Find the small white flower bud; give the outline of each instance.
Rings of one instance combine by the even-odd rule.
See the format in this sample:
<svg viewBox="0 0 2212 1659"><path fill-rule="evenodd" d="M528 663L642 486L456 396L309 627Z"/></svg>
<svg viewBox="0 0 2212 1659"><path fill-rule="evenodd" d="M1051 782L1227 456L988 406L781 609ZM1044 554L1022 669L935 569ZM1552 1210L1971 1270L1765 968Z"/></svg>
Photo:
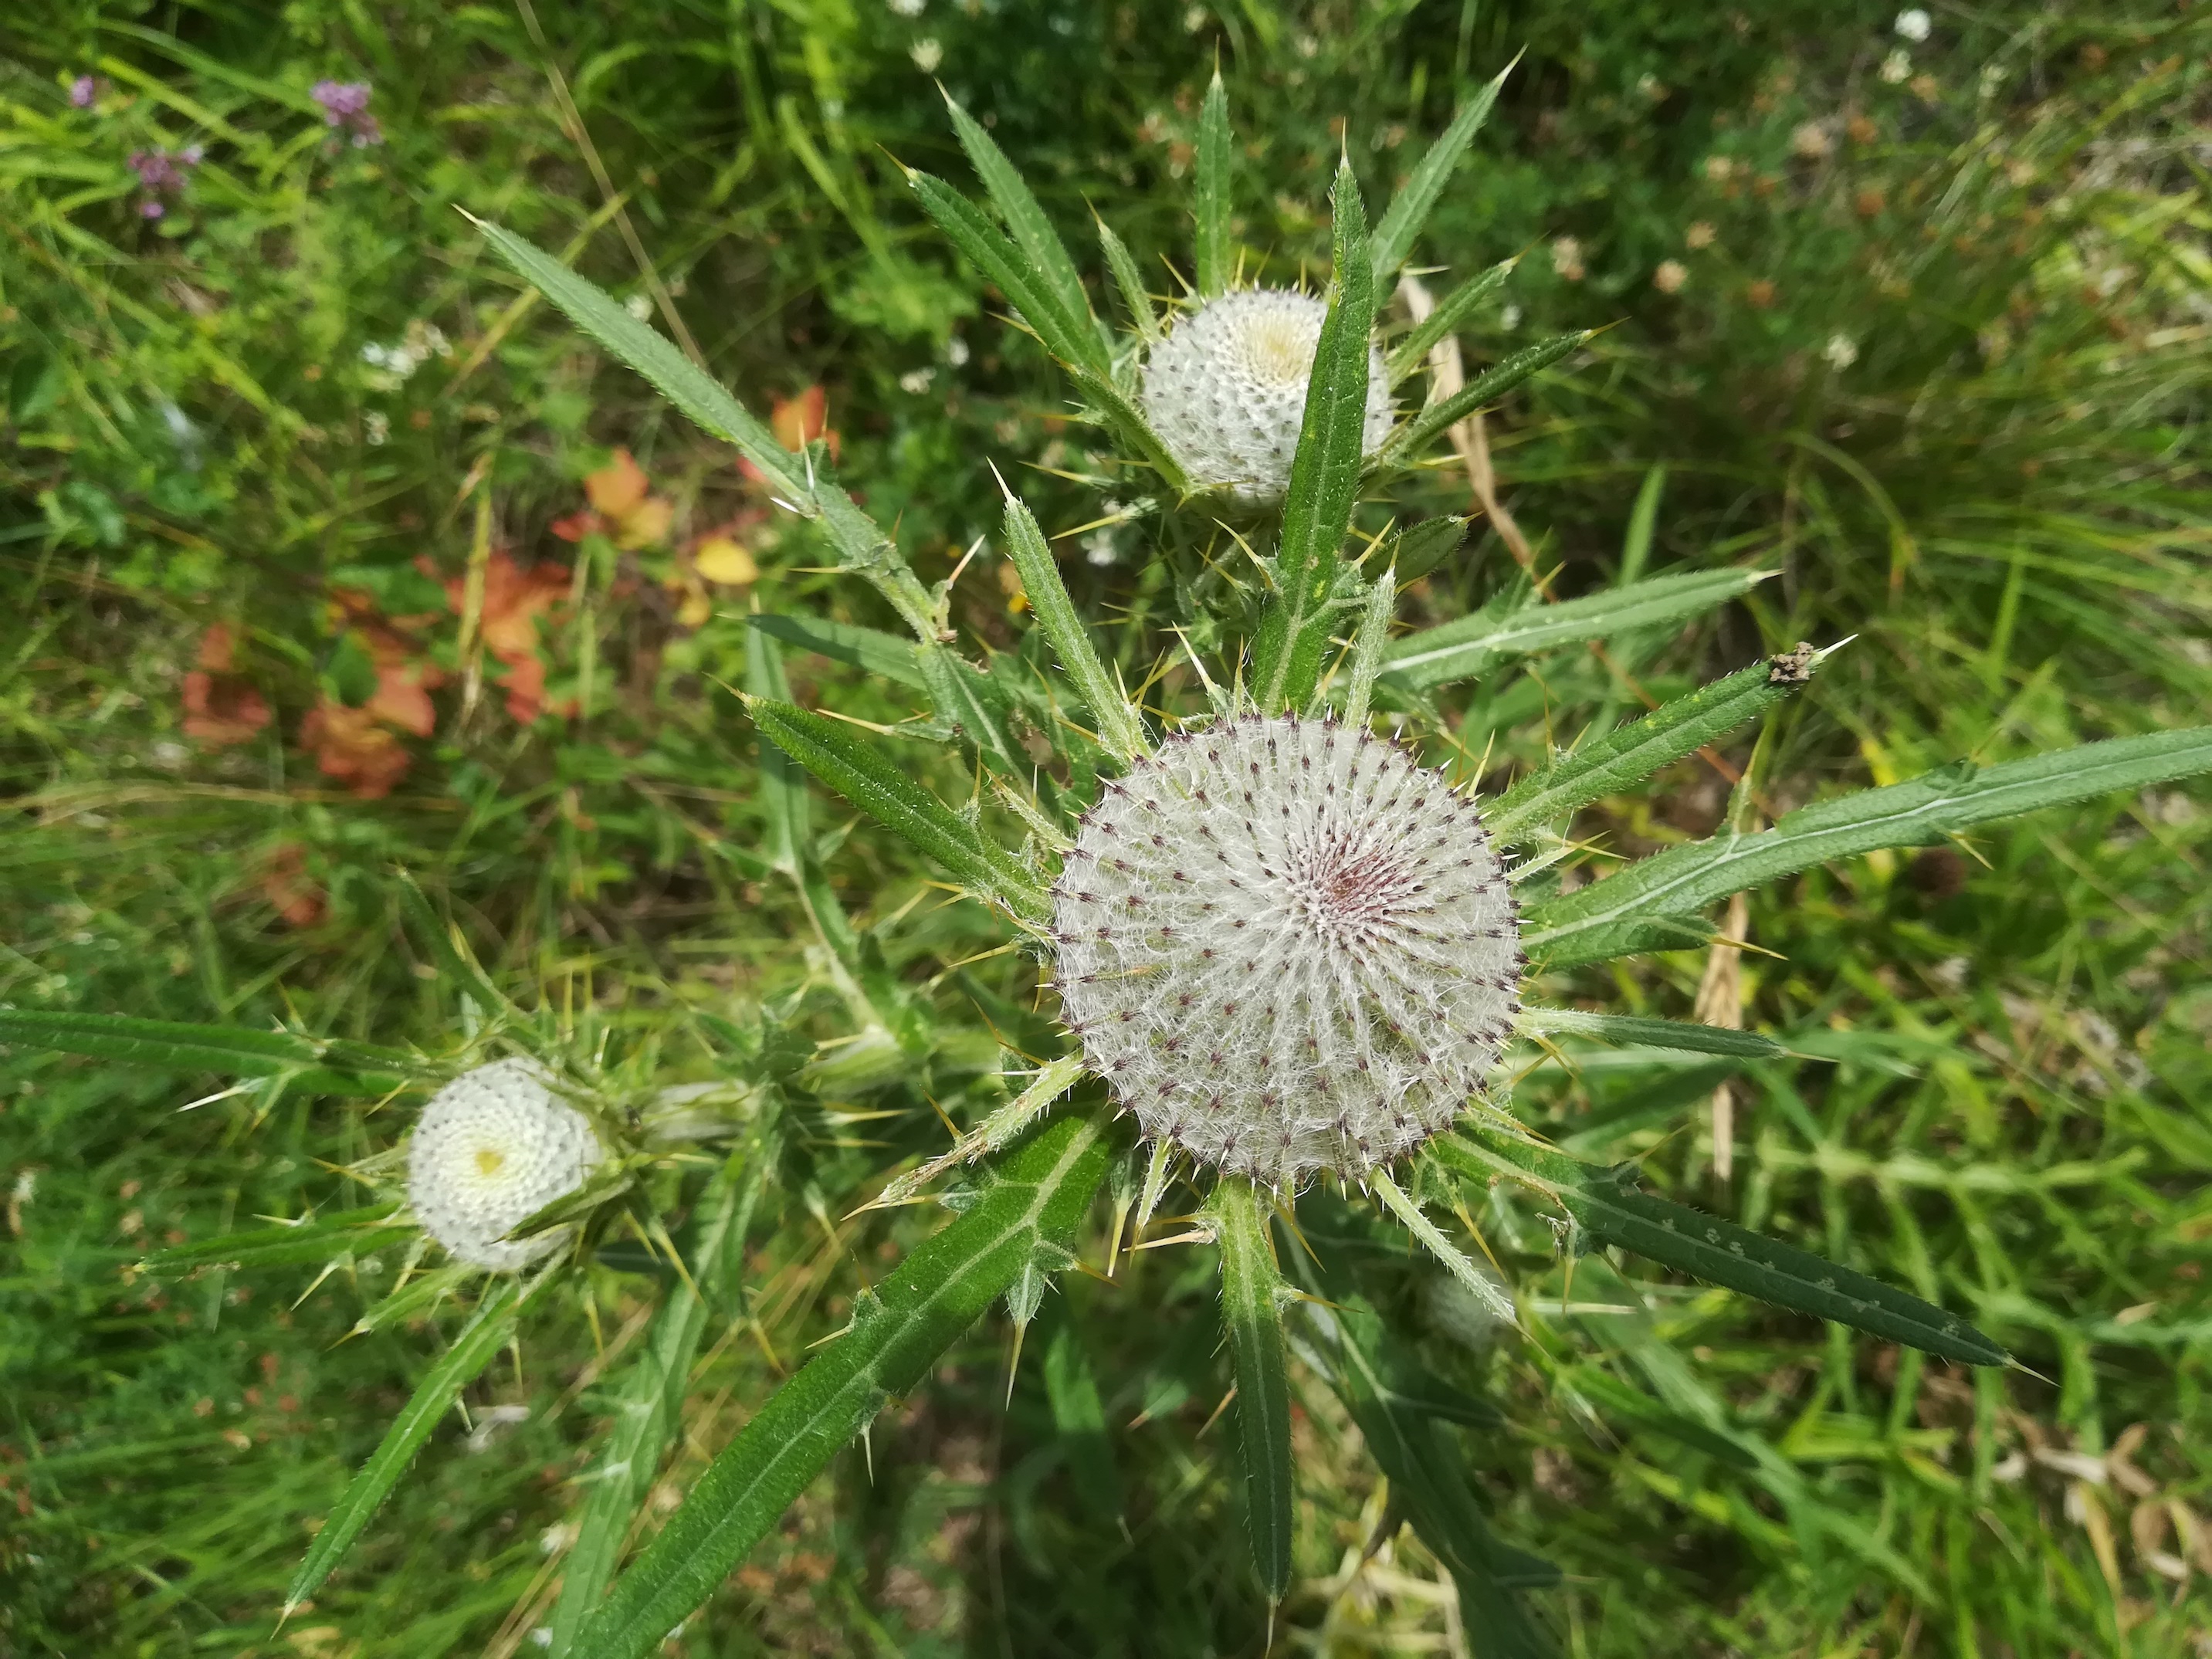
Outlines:
<svg viewBox="0 0 2212 1659"><path fill-rule="evenodd" d="M1247 717L1169 738L1086 813L1054 892L1059 993L1086 1059L1151 1137L1169 1140L1206 1164L1279 1183L1327 1167L1351 1177L1395 1160L1451 1123L1480 1085L1511 1031L1522 966L1516 908L1500 860L1474 805L1394 744L1336 723Z"/></svg>
<svg viewBox="0 0 2212 1659"><path fill-rule="evenodd" d="M560 1246L571 1230L560 1227L526 1239L506 1243L503 1236L547 1205L581 1187L604 1152L588 1119L551 1093L544 1070L527 1060L507 1060L472 1069L437 1091L421 1114L409 1150L408 1196L424 1229L459 1261L495 1270L517 1271Z"/></svg>
<svg viewBox="0 0 2212 1659"><path fill-rule="evenodd" d="M1279 500L1287 488L1326 305L1318 298L1287 289L1246 289L1225 295L1183 316L1151 353L1144 370L1142 402L1146 418L1197 491L1222 490L1255 504ZM1380 350L1370 344L1363 453L1374 454L1389 434L1394 418L1387 372Z"/></svg>

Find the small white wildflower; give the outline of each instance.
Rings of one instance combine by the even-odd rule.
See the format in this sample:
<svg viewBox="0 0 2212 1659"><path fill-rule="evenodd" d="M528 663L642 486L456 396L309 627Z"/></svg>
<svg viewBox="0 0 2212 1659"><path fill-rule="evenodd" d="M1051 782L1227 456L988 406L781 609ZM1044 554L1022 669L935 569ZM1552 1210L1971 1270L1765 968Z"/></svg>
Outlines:
<svg viewBox="0 0 2212 1659"><path fill-rule="evenodd" d="M1501 330L1509 332L1518 328L1522 319L1522 309L1516 304L1509 303L1499 312L1498 323Z"/></svg>
<svg viewBox="0 0 2212 1659"><path fill-rule="evenodd" d="M550 1649L553 1638L553 1630L549 1625L532 1627L529 1633L529 1640L538 1648Z"/></svg>
<svg viewBox="0 0 2212 1659"><path fill-rule="evenodd" d="M900 377L898 383L902 390L911 394L921 394L928 391L934 379L934 368L926 366L906 373Z"/></svg>
<svg viewBox="0 0 2212 1659"><path fill-rule="evenodd" d="M1206 1164L1279 1183L1326 1168L1352 1178L1395 1160L1455 1121L1510 1036L1522 963L1516 908L1499 857L1472 802L1395 744L1333 722L1254 716L1170 736L1087 812L1054 890L1058 984L1068 1028L1146 1135L1168 1141Z"/></svg>
<svg viewBox="0 0 2212 1659"><path fill-rule="evenodd" d="M940 43L932 37L915 41L909 50L909 58L924 74L934 73L943 60L943 50Z"/></svg>
<svg viewBox="0 0 2212 1659"><path fill-rule="evenodd" d="M155 743L151 747L150 757L152 763L161 769L172 771L181 769L190 760L191 751L183 744L172 740L164 739Z"/></svg>
<svg viewBox="0 0 2212 1659"><path fill-rule="evenodd" d="M474 1069L442 1088L424 1108L409 1148L409 1200L425 1229L456 1258L495 1270L518 1270L562 1244L569 1230L559 1227L527 1239L506 1243L504 1235L539 1210L581 1187L603 1152L589 1120L552 1094L543 1069L525 1060L507 1060Z"/></svg>
<svg viewBox="0 0 2212 1659"><path fill-rule="evenodd" d="M1669 259L1662 262L1656 269L1652 278L1654 286L1662 293L1670 295L1678 292L1688 280L1688 270L1680 261Z"/></svg>
<svg viewBox="0 0 2212 1659"><path fill-rule="evenodd" d="M530 1407L520 1404L505 1404L493 1407L483 1413L464 1443L470 1453L483 1453L505 1428L528 1420L532 1413Z"/></svg>
<svg viewBox="0 0 2212 1659"><path fill-rule="evenodd" d="M1110 528L1102 528L1083 538L1080 543L1087 562L1095 568L1109 568L1117 562L1118 553Z"/></svg>
<svg viewBox="0 0 2212 1659"><path fill-rule="evenodd" d="M1900 11L1894 19L1893 28L1898 37L1916 44L1923 42L1929 37L1933 21L1926 9L1915 7Z"/></svg>
<svg viewBox="0 0 2212 1659"><path fill-rule="evenodd" d="M1849 368L1857 361L1859 352L1856 343L1844 334L1838 332L1831 336L1822 350L1822 357L1833 368L1839 371Z"/></svg>
<svg viewBox="0 0 2212 1659"><path fill-rule="evenodd" d="M1879 76L1884 82L1893 85L1904 82L1911 74L1911 64L1909 52L1902 46L1892 51L1885 58L1879 70Z"/></svg>
<svg viewBox="0 0 2212 1659"><path fill-rule="evenodd" d="M955 368L964 367L970 359L970 349L964 337L956 334L950 337L945 346L945 360L948 365Z"/></svg>
<svg viewBox="0 0 2212 1659"><path fill-rule="evenodd" d="M1249 502L1273 501L1284 494L1302 426L1308 386L1327 307L1318 297L1284 289L1247 289L1224 295L1184 315L1151 353L1145 366L1142 399L1146 418L1198 489L1221 489ZM1393 416L1387 373L1380 350L1370 344L1364 452L1373 454L1389 434Z"/></svg>
<svg viewBox="0 0 2212 1659"><path fill-rule="evenodd" d="M365 441L371 447L380 447L388 441L390 432L390 420L388 415L381 411L371 410L364 417Z"/></svg>
<svg viewBox="0 0 2212 1659"><path fill-rule="evenodd" d="M650 319L653 307L650 297L643 292L631 294L624 301L624 310L634 320L643 322Z"/></svg>
<svg viewBox="0 0 2212 1659"><path fill-rule="evenodd" d="M926 8L926 0L886 0L888 8L893 14L902 17L912 18L921 15Z"/></svg>
<svg viewBox="0 0 2212 1659"><path fill-rule="evenodd" d="M1581 244L1577 237L1563 236L1555 240L1551 246L1551 258L1554 271L1567 282L1582 281L1586 274Z"/></svg>

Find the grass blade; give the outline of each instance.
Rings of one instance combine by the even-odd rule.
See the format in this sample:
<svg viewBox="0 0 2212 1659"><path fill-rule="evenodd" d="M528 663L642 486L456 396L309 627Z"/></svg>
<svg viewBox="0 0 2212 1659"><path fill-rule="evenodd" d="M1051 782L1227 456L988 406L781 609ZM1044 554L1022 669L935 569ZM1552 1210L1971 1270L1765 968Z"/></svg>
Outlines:
<svg viewBox="0 0 2212 1659"><path fill-rule="evenodd" d="M1387 362L1389 380L1394 387L1421 366L1431 347L1457 329L1481 301L1501 288L1519 262L1516 256L1472 277L1454 289L1393 349Z"/></svg>
<svg viewBox="0 0 2212 1659"><path fill-rule="evenodd" d="M1038 1259L1066 1250L1109 1163L1103 1126L1093 1117L1073 1117L1053 1122L1013 1152L973 1206L909 1256L856 1312L853 1325L773 1395L694 1486L669 1523L622 1577L577 1636L577 1650L598 1659L639 1659L657 1650L669 1631L708 1597L836 1451L867 1423L888 1396L911 1391L945 1350Z"/></svg>
<svg viewBox="0 0 2212 1659"><path fill-rule="evenodd" d="M864 627L815 617L788 614L758 614L749 618L750 627L783 644L830 658L871 675L916 689L924 689L927 682L919 664L919 653L914 645L895 635Z"/></svg>
<svg viewBox="0 0 2212 1659"><path fill-rule="evenodd" d="M1126 245L1103 219L1096 220L1098 234L1108 267L1139 336L1148 345L1161 337L1160 322L1139 269Z"/></svg>
<svg viewBox="0 0 2212 1659"><path fill-rule="evenodd" d="M1109 677L1068 596L1048 545L1032 513L1000 479L1006 498L1005 528L1010 556L1022 580L1033 614L1059 658L1064 671L1091 711L1104 747L1123 760L1133 760L1148 751L1143 732L1121 688Z"/></svg>
<svg viewBox="0 0 2212 1659"><path fill-rule="evenodd" d="M1763 832L1723 836L1660 853L1585 889L1544 902L1524 920L1524 943L1549 968L1560 968L1695 940L1703 931L1684 921L1715 900L1817 865L1882 848L1930 844L1980 823L2120 790L2134 790L2212 770L2212 727L2197 727L2095 743L1981 769L1964 761L1887 787L1863 791L1799 809Z"/></svg>
<svg viewBox="0 0 2212 1659"><path fill-rule="evenodd" d="M356 1474L317 1534L288 1591L284 1609L286 1617L314 1592L382 1504L410 1462L463 1389L489 1365L510 1337L516 1317L521 1287L513 1277L503 1277L489 1286L471 1320L454 1343L423 1377L374 1453Z"/></svg>
<svg viewBox="0 0 2212 1659"><path fill-rule="evenodd" d="M185 1073L214 1072L238 1077L284 1079L289 1085L322 1094L375 1097L391 1092L428 1069L394 1050L379 1062L396 1066L400 1074L366 1073L322 1066L331 1045L289 1033L84 1012L0 1009L0 1042L33 1046L150 1069Z"/></svg>
<svg viewBox="0 0 2212 1659"><path fill-rule="evenodd" d="M1523 601L1500 613L1488 607L1456 621L1401 637L1388 651L1382 685L1396 690L1416 691L1477 676L1498 662L1566 645L1601 639L1626 629L1675 621L1716 609L1768 578L1768 571L1723 569L1662 576L1553 605Z"/></svg>
<svg viewBox="0 0 2212 1659"><path fill-rule="evenodd" d="M1305 706L1317 680L1340 564L1338 555L1358 492L1364 446L1375 289L1361 199L1348 163L1340 163L1334 185L1333 273L1328 311L1322 325L1285 502L1278 558L1279 592L1261 619L1253 646L1253 684L1258 708L1268 714Z"/></svg>
<svg viewBox="0 0 2212 1659"><path fill-rule="evenodd" d="M1064 363L1085 367L1102 375L1110 373L1110 363L1087 312L1072 313L1048 279L1024 259L1019 250L994 228L980 210L951 186L928 174L909 169L907 178L923 209L965 258L1000 289L1026 325Z"/></svg>
<svg viewBox="0 0 2212 1659"><path fill-rule="evenodd" d="M793 458L763 422L746 410L732 395L649 325L635 319L606 293L526 240L462 210L504 261L538 288L582 331L653 385L677 408L708 434L732 445L766 477L776 494L803 513L811 514L811 491L804 477L793 468Z"/></svg>
<svg viewBox="0 0 2212 1659"><path fill-rule="evenodd" d="M1448 128L1431 144L1389 205L1375 232L1371 249L1374 273L1378 283L1389 281L1405 262L1423 225L1476 132L1486 118L1515 64L1509 66L1484 87L1456 114Z"/></svg>
<svg viewBox="0 0 2212 1659"><path fill-rule="evenodd" d="M1515 353L1451 396L1426 405L1395 435L1374 464L1376 471L1389 471L1402 465L1461 419L1498 398L1538 373L1568 356L1595 337L1595 331L1581 331L1554 337Z"/></svg>
<svg viewBox="0 0 2212 1659"><path fill-rule="evenodd" d="M1802 678L1769 661L1740 672L1661 707L1641 720L1560 757L1510 787L1484 814L1486 824L1502 842L1511 842L1540 826L1557 822L1583 805L1639 781L1757 717L1804 683ZM1822 653L1805 665L1808 669L1827 653Z"/></svg>
<svg viewBox="0 0 2212 1659"><path fill-rule="evenodd" d="M1961 1363L1994 1366L2008 1363L2008 1352L1964 1320L1879 1280L1695 1209L1638 1190L1634 1165L1601 1168L1493 1130L1470 1126L1432 1142L1438 1159L1471 1182L1486 1185L1499 1173L1528 1182L1557 1200L1592 1237L1734 1291L1796 1311L1828 1319Z"/></svg>
<svg viewBox="0 0 2212 1659"><path fill-rule="evenodd" d="M1021 252L1027 256L1030 269L1047 283L1070 319L1079 325L1091 321L1090 304L1079 273L1064 245L1019 173L982 127L949 94L945 97L961 143Z"/></svg>
<svg viewBox="0 0 2212 1659"><path fill-rule="evenodd" d="M1225 88L1217 65L1204 100L1199 126L1194 185L1194 213L1196 242L1195 258L1198 293L1202 301L1226 293L1232 274L1230 231L1231 137Z"/></svg>
<svg viewBox="0 0 2212 1659"><path fill-rule="evenodd" d="M1281 1310L1284 1288L1275 1261L1261 1197L1250 1181L1224 1175L1206 1204L1220 1250L1224 1317L1235 1364L1239 1449L1244 1475L1246 1524L1261 1584L1271 1602L1281 1601L1290 1583L1293 1490L1287 1380Z"/></svg>
<svg viewBox="0 0 2212 1659"><path fill-rule="evenodd" d="M744 700L749 713L772 743L837 793L937 861L968 885L1022 916L1036 917L1045 913L1043 896L1011 854L990 842L976 829L917 784L900 767L878 752L856 730L783 702L748 695Z"/></svg>
<svg viewBox="0 0 2212 1659"><path fill-rule="evenodd" d="M1522 1018L1524 1031L1589 1036L1613 1044L1753 1058L1776 1058L1789 1052L1783 1044L1761 1034L1667 1018L1602 1014L1567 1009L1532 1009Z"/></svg>

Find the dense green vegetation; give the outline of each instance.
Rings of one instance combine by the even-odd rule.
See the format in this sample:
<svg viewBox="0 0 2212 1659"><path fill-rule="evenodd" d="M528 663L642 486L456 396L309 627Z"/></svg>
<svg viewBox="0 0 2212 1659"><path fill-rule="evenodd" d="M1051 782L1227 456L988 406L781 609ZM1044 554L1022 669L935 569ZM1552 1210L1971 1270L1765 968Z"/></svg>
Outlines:
<svg viewBox="0 0 2212 1659"><path fill-rule="evenodd" d="M999 1099L994 1035L1018 1049L1037 978L976 908L760 742L735 693L908 720L919 700L881 660L770 638L755 611L898 630L889 605L639 380L578 338L455 208L508 228L590 276L818 452L927 583L968 561L950 620L974 649L1024 636L991 462L1051 536L1074 602L1131 688L1198 696L1162 625L1193 617L1227 538L1096 505L1141 485L909 194L891 157L973 194L934 76L1020 165L1093 280L1094 206L1160 295L1187 267L1201 101L1217 54L1231 89L1231 241L1269 279L1323 278L1340 149L1377 214L1430 137L1524 49L1419 245L1449 282L1522 256L1459 336L1474 371L1565 329L1614 325L1522 386L1486 429L1510 519L1410 586L1401 621L1433 624L1510 596L1529 575L1571 599L1638 576L1756 568L1780 574L1685 629L1678 623L1453 688L1439 728L1497 775L1798 640L1856 638L1772 717L1584 813L1577 838L1608 857L1768 820L1847 786L2199 723L2212 703L2212 560L2198 447L2206 353L2203 67L2212 35L2185 10L1937 13L1924 40L1883 9L762 3L658 9L220 3L125 14L33 0L0 42L0 1015L82 1011L268 1028L465 1057L507 1030L641 1083L791 1076L861 1006L898 1012L882 1052L841 1043L815 1059L755 1185L662 1184L710 1304L687 1406L635 1493L657 1527L809 1347L944 1223L934 1206L847 1212ZM1450 1400L1428 1420L1510 1551L1565 1579L1524 1602L1565 1651L2189 1655L2208 1638L2204 786L2186 782L1980 826L1796 875L1714 915L1742 955L1700 947L1578 969L1559 984L1591 1009L1745 1023L1785 1057L1589 1048L1565 1030L1516 1109L1571 1151L1971 1317L2021 1362L1969 1370L1605 1253L1564 1255L1537 1212L1503 1194L1479 1216L1526 1334L1345 1206L1301 1210L1325 1270L1384 1304ZM0 1409L0 1647L29 1654L536 1652L672 1275L649 1239L523 1310L518 1341L465 1395L311 1605L276 1627L310 1536L469 1316L427 1297L359 1327L404 1250L368 1238L303 1261L148 1271L149 1255L369 1200L342 1167L398 1142L418 1097L0 1048L0 1173L10 1182ZM1293 1344L1289 1436L1297 1453L1291 1589L1272 1620L1236 1516L1215 1249L1201 1243L1126 1255L1106 1276L1107 1200L1019 1342L994 1313L874 1424L671 1643L670 1651L1488 1652L1498 1630L1461 1607L1448 1564L1404 1528L1412 1469L1316 1379L1342 1357ZM1480 511L1455 457L1361 510L1370 535L1395 514ZM1715 1175L1711 1102L1725 1091L1734 1169Z"/></svg>

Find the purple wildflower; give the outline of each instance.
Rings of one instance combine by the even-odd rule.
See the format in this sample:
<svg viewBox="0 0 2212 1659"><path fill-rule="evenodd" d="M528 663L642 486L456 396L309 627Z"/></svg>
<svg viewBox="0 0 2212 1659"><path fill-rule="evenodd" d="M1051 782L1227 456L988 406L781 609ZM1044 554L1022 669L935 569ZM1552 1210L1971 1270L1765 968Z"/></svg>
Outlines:
<svg viewBox="0 0 2212 1659"><path fill-rule="evenodd" d="M190 169L198 166L204 155L204 147L195 144L173 154L165 149L131 151L127 162L149 195L140 206L141 216L149 220L162 217L167 210L163 198L181 196Z"/></svg>
<svg viewBox="0 0 2212 1659"><path fill-rule="evenodd" d="M91 75L81 75L71 82L68 100L73 107L82 109L90 107L94 102L98 94L100 82Z"/></svg>
<svg viewBox="0 0 2212 1659"><path fill-rule="evenodd" d="M380 125L367 111L373 88L368 82L339 82L327 79L318 82L310 89L310 96L323 108L326 125L349 133L356 147L364 147L382 142Z"/></svg>

